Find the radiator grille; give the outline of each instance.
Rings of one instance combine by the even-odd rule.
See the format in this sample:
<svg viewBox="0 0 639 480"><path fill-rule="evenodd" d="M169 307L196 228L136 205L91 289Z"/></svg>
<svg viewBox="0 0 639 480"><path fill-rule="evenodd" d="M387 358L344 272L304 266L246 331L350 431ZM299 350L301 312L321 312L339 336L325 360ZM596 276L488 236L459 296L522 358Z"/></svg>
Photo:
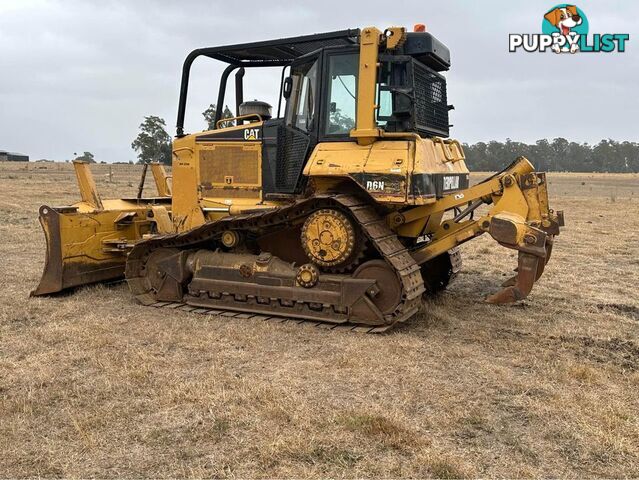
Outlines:
<svg viewBox="0 0 639 480"><path fill-rule="evenodd" d="M228 183L225 179L232 176L232 184L259 185L259 146L233 145L221 145L212 147L200 151L199 157L200 167L200 183L203 185L211 185L213 184L224 185Z"/></svg>

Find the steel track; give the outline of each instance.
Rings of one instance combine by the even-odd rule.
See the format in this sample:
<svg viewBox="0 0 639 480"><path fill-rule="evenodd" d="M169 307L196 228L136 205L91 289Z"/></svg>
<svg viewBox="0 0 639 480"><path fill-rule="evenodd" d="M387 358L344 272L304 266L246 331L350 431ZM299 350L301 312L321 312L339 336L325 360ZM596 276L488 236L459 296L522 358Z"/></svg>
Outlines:
<svg viewBox="0 0 639 480"><path fill-rule="evenodd" d="M300 200L290 205L271 210L226 217L182 233L154 237L138 243L129 254L126 267L126 278L132 292L142 304L160 307L179 308L191 311L206 310L201 312L239 318L276 318L286 321L292 317L299 317L291 321L298 323L332 324L328 328L339 326L345 329L382 332L414 315L419 308L421 295L425 289L419 266L386 223L370 204L358 197L346 194L324 194ZM329 307L320 312L301 301L289 311L278 302L274 302L270 311L264 311L268 306L260 305L260 312L251 312L251 305L245 298L238 302L233 294L226 294L221 301L205 298L201 299L186 295L178 302L158 302L145 283L144 274L145 262L153 251L160 248L195 249L201 248L214 249L219 245L218 238L224 230L261 232L287 226L306 217L312 212L321 208L336 208L348 212L380 256L396 273L402 287L402 299L393 312L384 316L384 323L375 325L350 323L347 315L342 314Z"/></svg>
<svg viewBox="0 0 639 480"><path fill-rule="evenodd" d="M349 324L342 324L291 318L274 315L269 316L236 311L197 307L178 302L157 302L147 306L171 310L175 310L204 315L217 315L221 317L232 318L239 320L243 320L250 319L256 321L267 321L272 323L287 324L291 325L293 324L328 330L345 331L352 331L362 333L384 333L393 328L395 324L380 326L368 326Z"/></svg>

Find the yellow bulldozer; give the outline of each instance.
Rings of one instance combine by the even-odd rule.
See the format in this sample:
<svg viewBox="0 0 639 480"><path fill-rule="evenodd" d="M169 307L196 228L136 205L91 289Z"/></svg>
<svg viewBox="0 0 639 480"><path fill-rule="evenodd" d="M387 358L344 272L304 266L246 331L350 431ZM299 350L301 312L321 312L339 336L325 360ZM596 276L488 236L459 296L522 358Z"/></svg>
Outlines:
<svg viewBox="0 0 639 480"><path fill-rule="evenodd" d="M170 176L160 164L150 164L158 195L145 198L140 187L136 197L109 200L100 198L87 163L74 163L82 201L70 206L40 208L40 219L48 245L43 277L32 295L43 295L90 283L125 278L133 294L142 304L249 318L285 318L381 333L417 313L422 297L443 290L462 265L458 245L486 233L503 246L518 251L517 274L486 301L501 304L524 299L544 270L564 215L549 208L545 173L536 172L528 160L520 156L502 171L471 187L463 147L458 140L449 138L449 109L444 72L450 67L449 49L423 28L392 27L383 31L370 27L268 41L198 49L184 60ZM234 72L235 118L221 118L222 108L216 110L215 129L189 134L183 132L191 65L201 56L227 63L220 79L217 107L224 105L229 76ZM243 101L245 70L260 67L281 67L277 116L266 101Z"/></svg>

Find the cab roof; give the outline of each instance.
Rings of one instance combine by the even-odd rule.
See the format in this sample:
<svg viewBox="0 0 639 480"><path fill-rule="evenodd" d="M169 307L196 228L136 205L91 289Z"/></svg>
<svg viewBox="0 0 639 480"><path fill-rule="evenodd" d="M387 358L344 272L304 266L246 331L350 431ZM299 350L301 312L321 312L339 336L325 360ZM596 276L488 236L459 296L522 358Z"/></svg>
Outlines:
<svg viewBox="0 0 639 480"><path fill-rule="evenodd" d="M200 48L192 52L190 56L205 56L225 62L232 65L245 66L251 64L255 66L260 65L270 65L274 66L287 65L299 57L325 47L357 45L360 29L348 29L338 31L264 41L215 47Z"/></svg>

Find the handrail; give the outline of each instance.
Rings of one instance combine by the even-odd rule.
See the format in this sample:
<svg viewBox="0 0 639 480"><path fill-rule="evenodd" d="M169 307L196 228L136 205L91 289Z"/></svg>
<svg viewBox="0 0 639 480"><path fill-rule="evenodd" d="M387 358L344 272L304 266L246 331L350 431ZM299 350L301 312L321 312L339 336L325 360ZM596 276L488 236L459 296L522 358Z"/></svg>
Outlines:
<svg viewBox="0 0 639 480"><path fill-rule="evenodd" d="M461 146L458 140L454 139L444 139L440 137L432 137L432 141L435 143L439 143L442 147L442 151L447 162L455 162L465 160L465 155ZM450 146L452 145L456 146L460 154L459 157L453 155Z"/></svg>
<svg viewBox="0 0 639 480"><path fill-rule="evenodd" d="M461 160L466 160L465 153L461 144L458 139L449 139L450 144L456 146L461 156Z"/></svg>
<svg viewBox="0 0 639 480"><path fill-rule="evenodd" d="M220 127L220 125L224 122L229 122L233 121L244 120L248 118L257 118L257 121L260 122L262 121L262 117L258 114L256 113L252 113L250 114L242 115L238 116L225 118L221 119L216 122L216 129Z"/></svg>

